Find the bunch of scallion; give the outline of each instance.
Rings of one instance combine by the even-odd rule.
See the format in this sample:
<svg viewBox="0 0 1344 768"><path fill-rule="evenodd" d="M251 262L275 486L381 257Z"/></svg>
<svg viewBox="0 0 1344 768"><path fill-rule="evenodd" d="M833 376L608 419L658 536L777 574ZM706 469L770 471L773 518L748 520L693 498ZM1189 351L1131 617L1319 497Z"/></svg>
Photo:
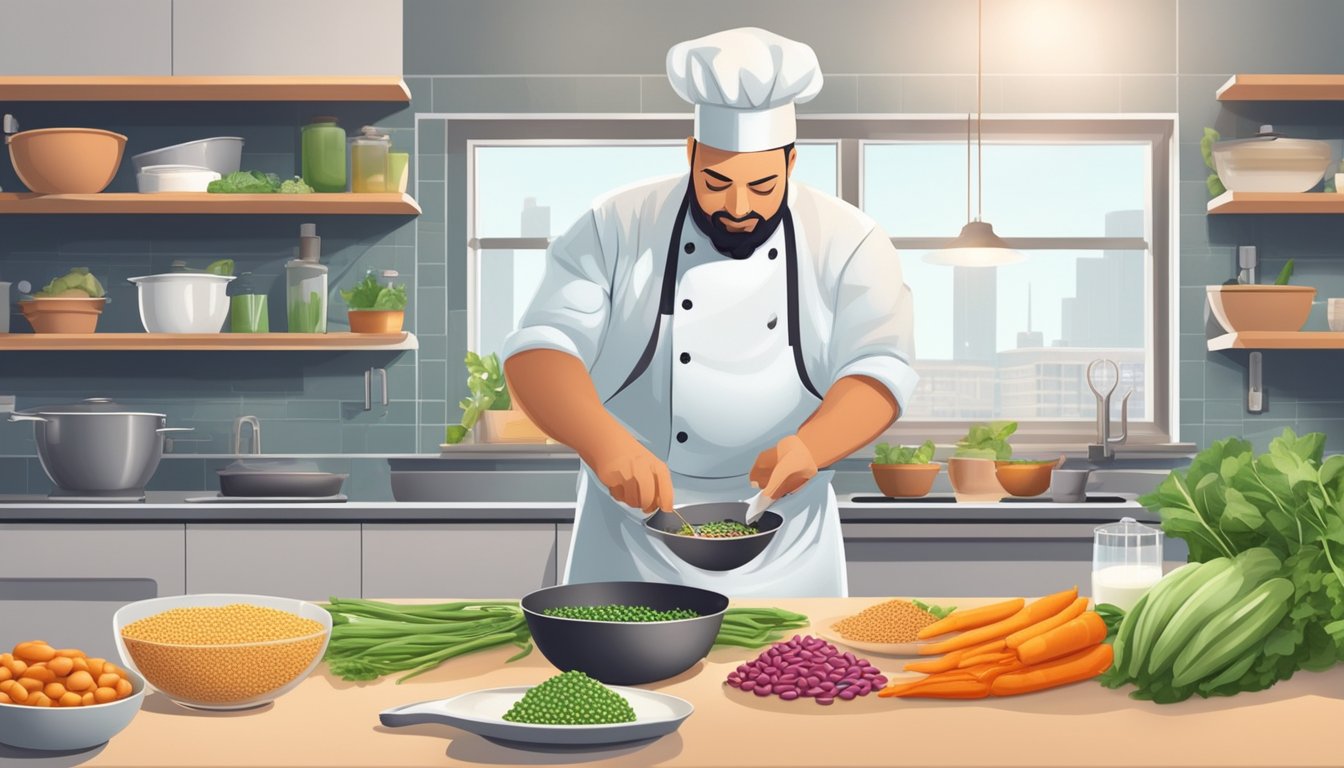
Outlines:
<svg viewBox="0 0 1344 768"><path fill-rule="evenodd" d="M323 608L333 615L333 628L325 659L334 674L346 680L372 680L384 675L409 672L398 679L398 684L432 669L450 658L481 650L512 644L522 649L508 661L525 657L532 649L530 634L521 609L516 601L482 601L411 605L396 605L378 601L333 597Z"/></svg>
<svg viewBox="0 0 1344 768"><path fill-rule="evenodd" d="M736 607L725 610L721 627L715 641L715 645L731 645L754 649L770 645L782 639L787 631L808 626L807 616L777 608L756 608Z"/></svg>

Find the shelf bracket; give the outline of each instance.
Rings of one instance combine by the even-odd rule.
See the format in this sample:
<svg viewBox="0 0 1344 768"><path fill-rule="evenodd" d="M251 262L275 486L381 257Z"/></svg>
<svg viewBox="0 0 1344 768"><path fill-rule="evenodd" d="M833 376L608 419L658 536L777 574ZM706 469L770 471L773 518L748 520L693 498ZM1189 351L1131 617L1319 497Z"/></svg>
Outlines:
<svg viewBox="0 0 1344 768"><path fill-rule="evenodd" d="M1259 351L1253 351L1249 353L1248 368L1248 389L1247 408L1250 413L1258 414L1265 412L1265 393L1263 383L1263 353Z"/></svg>

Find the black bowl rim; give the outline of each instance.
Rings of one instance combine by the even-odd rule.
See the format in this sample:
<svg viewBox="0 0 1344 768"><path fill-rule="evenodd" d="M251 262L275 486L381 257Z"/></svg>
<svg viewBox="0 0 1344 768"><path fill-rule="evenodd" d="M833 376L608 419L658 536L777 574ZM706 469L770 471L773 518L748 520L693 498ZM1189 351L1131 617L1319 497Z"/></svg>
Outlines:
<svg viewBox="0 0 1344 768"><path fill-rule="evenodd" d="M643 525L650 532L660 536L675 537L679 540L690 540L719 543L742 541L763 537L773 537L783 524L783 517L774 511L766 510L759 519L763 520L770 516L779 519L779 523L769 530L743 536L727 537L707 537L685 536L652 526L653 515L644 521Z"/></svg>
<svg viewBox="0 0 1344 768"><path fill-rule="evenodd" d="M692 622L725 614L730 606L730 599L727 595L711 590L686 585L657 582L614 581L610 582L579 582L572 584L560 584L542 588L529 593L519 600L519 605L523 612L550 621L559 621L598 626L604 625L627 626L663 626L686 622ZM622 585L636 585L645 586L651 584L698 591L710 596L720 598L724 601L724 607L718 611L684 619L650 622L616 622L553 616L531 609L524 603L532 596L554 590L582 585L580 584L595 583Z"/></svg>

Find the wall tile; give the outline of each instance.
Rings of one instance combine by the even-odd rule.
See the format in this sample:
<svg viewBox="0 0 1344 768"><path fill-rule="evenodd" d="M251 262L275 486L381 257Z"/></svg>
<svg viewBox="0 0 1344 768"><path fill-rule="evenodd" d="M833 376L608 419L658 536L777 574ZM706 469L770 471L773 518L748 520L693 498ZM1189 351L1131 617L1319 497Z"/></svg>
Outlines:
<svg viewBox="0 0 1344 768"><path fill-rule="evenodd" d="M434 108L436 112L534 112L543 113L566 112L640 112L640 78L633 76L593 77L531 77L439 77L434 80Z"/></svg>
<svg viewBox="0 0 1344 768"><path fill-rule="evenodd" d="M857 78L856 111L860 113L897 113L903 111L903 78L896 75L870 75Z"/></svg>
<svg viewBox="0 0 1344 768"><path fill-rule="evenodd" d="M1179 65L1181 73L1267 72L1335 73L1339 71L1338 30L1344 26L1344 4L1314 0L1282 0L1272 3L1258 3L1253 0L1181 0L1179 7L1180 20Z"/></svg>
<svg viewBox="0 0 1344 768"><path fill-rule="evenodd" d="M1050 113L1054 112L1095 113L1110 113L1120 110L1120 77L1113 75L1047 75L1033 76L1007 75L995 78L1001 87L1003 111L1013 113Z"/></svg>
<svg viewBox="0 0 1344 768"><path fill-rule="evenodd" d="M1167 113L1176 112L1179 108L1179 85L1178 78L1174 73L1160 75L1123 75L1120 79L1120 111L1140 113Z"/></svg>

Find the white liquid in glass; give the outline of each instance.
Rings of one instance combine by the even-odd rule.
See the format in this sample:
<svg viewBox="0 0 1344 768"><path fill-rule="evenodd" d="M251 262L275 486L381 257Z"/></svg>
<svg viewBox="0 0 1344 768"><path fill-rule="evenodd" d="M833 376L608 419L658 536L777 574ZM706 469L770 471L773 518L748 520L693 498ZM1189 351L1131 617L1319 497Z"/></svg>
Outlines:
<svg viewBox="0 0 1344 768"><path fill-rule="evenodd" d="M1163 577L1161 566L1147 565L1115 565L1092 571L1092 596L1094 604L1098 605L1108 603L1127 611L1155 584Z"/></svg>

